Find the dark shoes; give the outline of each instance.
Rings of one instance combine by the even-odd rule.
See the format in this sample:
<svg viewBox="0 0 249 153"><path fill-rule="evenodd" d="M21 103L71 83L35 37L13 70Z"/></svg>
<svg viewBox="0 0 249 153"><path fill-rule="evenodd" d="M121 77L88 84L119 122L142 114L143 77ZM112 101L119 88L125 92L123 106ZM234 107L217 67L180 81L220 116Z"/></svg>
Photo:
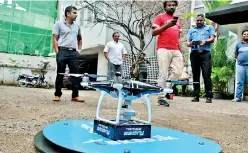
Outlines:
<svg viewBox="0 0 249 153"><path fill-rule="evenodd" d="M199 98L198 97L194 97L191 101L192 102L199 102Z"/></svg>
<svg viewBox="0 0 249 153"><path fill-rule="evenodd" d="M167 107L169 107L170 106L168 102L162 97L158 97L158 103L159 105L163 105Z"/></svg>
<svg viewBox="0 0 249 153"><path fill-rule="evenodd" d="M168 102L167 101L162 99L163 100L158 100L159 105L163 105L167 107L169 107L170 106Z"/></svg>
<svg viewBox="0 0 249 153"><path fill-rule="evenodd" d="M199 102L199 98L198 97L194 97L191 101L192 102ZM206 103L212 103L212 98L207 98L206 101Z"/></svg>
<svg viewBox="0 0 249 153"><path fill-rule="evenodd" d="M187 97L187 93L182 93L181 97L182 96L183 97Z"/></svg>
<svg viewBox="0 0 249 153"><path fill-rule="evenodd" d="M207 98L206 101L206 103L212 103L212 98Z"/></svg>

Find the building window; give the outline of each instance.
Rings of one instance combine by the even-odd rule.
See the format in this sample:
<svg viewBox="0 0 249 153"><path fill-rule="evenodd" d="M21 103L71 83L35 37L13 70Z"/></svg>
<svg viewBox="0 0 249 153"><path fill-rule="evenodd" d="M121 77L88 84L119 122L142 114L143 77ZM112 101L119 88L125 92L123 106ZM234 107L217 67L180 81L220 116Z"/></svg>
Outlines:
<svg viewBox="0 0 249 153"><path fill-rule="evenodd" d="M80 12L80 25L83 26L85 25L85 10L83 8Z"/></svg>
<svg viewBox="0 0 249 153"><path fill-rule="evenodd" d="M87 12L87 24L92 24L93 22L93 15L92 11L88 9Z"/></svg>
<svg viewBox="0 0 249 153"><path fill-rule="evenodd" d="M193 11L192 9L193 12L192 13L200 14L204 14L205 16L204 12L205 14L205 10L203 9L205 9L204 4L201 0L192 0L192 5L193 3L192 7L193 5ZM191 25L194 26L196 25L195 17L194 16L191 20Z"/></svg>
<svg viewBox="0 0 249 153"><path fill-rule="evenodd" d="M200 8L195 8L194 11L195 12L198 14L204 14L204 7L198 7Z"/></svg>
<svg viewBox="0 0 249 153"><path fill-rule="evenodd" d="M202 1L200 0L195 0L194 6L195 5L194 7L196 8L199 7L204 7L204 5Z"/></svg>
<svg viewBox="0 0 249 153"><path fill-rule="evenodd" d="M94 15L91 10L87 9L82 9L80 12L80 25L83 26L87 27L92 25L94 22Z"/></svg>

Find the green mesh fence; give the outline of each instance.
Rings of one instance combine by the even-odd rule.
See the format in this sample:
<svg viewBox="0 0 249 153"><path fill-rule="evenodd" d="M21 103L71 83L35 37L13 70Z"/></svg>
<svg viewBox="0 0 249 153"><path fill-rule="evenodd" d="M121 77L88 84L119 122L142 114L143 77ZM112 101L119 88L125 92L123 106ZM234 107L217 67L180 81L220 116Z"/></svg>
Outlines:
<svg viewBox="0 0 249 153"><path fill-rule="evenodd" d="M57 14L57 0L41 1L27 0L23 1L7 0L0 0L0 52L4 52L14 54L38 55L41 56L48 56L49 53L53 52L52 37L52 27L55 22Z"/></svg>

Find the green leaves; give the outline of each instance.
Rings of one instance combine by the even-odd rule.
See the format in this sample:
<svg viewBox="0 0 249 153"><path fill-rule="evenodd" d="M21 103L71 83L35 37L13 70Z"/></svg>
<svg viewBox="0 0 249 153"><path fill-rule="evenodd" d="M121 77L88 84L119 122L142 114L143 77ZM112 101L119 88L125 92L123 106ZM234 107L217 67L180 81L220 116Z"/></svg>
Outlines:
<svg viewBox="0 0 249 153"><path fill-rule="evenodd" d="M184 14L184 19L190 19L192 17L196 17L198 13L197 12L191 13L192 12L188 12Z"/></svg>
<svg viewBox="0 0 249 153"><path fill-rule="evenodd" d="M231 3L233 1L231 0L205 0L201 1L203 2L206 8L208 8L209 11L211 11L217 8Z"/></svg>
<svg viewBox="0 0 249 153"><path fill-rule="evenodd" d="M233 58L228 58L226 53L228 44L227 44L229 37L221 37L217 40L216 44L212 45L211 53L212 55L212 72L211 77L214 90L223 92L223 93L227 92L225 91L228 83L231 79L232 77L235 73L235 59Z"/></svg>
<svg viewBox="0 0 249 153"><path fill-rule="evenodd" d="M188 12L184 14L184 19L186 19L186 20L191 18L193 18L191 17L196 18L199 13L198 12L190 13L192 12ZM206 18L205 19L207 25L211 25L212 21Z"/></svg>
<svg viewBox="0 0 249 153"><path fill-rule="evenodd" d="M225 90L227 85L230 80L232 75L234 74L233 70L230 69L230 67L226 66L222 67L215 67L212 69L212 73L211 77L214 89L218 91L220 91L224 93L226 92Z"/></svg>

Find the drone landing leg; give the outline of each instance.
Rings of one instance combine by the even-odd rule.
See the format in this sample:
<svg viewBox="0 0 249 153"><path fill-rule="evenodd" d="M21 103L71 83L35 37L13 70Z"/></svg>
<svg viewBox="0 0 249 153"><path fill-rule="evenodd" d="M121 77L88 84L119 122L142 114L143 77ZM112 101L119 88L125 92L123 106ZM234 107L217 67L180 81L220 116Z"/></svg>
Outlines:
<svg viewBox="0 0 249 153"><path fill-rule="evenodd" d="M149 95L144 95L143 97L147 105L148 120L147 121L141 120L135 120L141 122L148 124L151 124L152 117L151 112L151 103L149 97Z"/></svg>
<svg viewBox="0 0 249 153"><path fill-rule="evenodd" d="M120 87L116 89L120 90L119 91L118 107L117 111L116 120L116 124L119 124L121 111L122 108L123 98L122 92Z"/></svg>
<svg viewBox="0 0 249 153"><path fill-rule="evenodd" d="M149 95L145 95L144 98L147 104L147 105L148 119L147 124L150 124L152 119L151 110L151 103L149 97Z"/></svg>
<svg viewBox="0 0 249 153"><path fill-rule="evenodd" d="M106 93L107 92L101 91L101 95L98 102L96 114L96 118L102 120L103 120L103 119L99 117L100 112L100 108L104 97L105 97Z"/></svg>

